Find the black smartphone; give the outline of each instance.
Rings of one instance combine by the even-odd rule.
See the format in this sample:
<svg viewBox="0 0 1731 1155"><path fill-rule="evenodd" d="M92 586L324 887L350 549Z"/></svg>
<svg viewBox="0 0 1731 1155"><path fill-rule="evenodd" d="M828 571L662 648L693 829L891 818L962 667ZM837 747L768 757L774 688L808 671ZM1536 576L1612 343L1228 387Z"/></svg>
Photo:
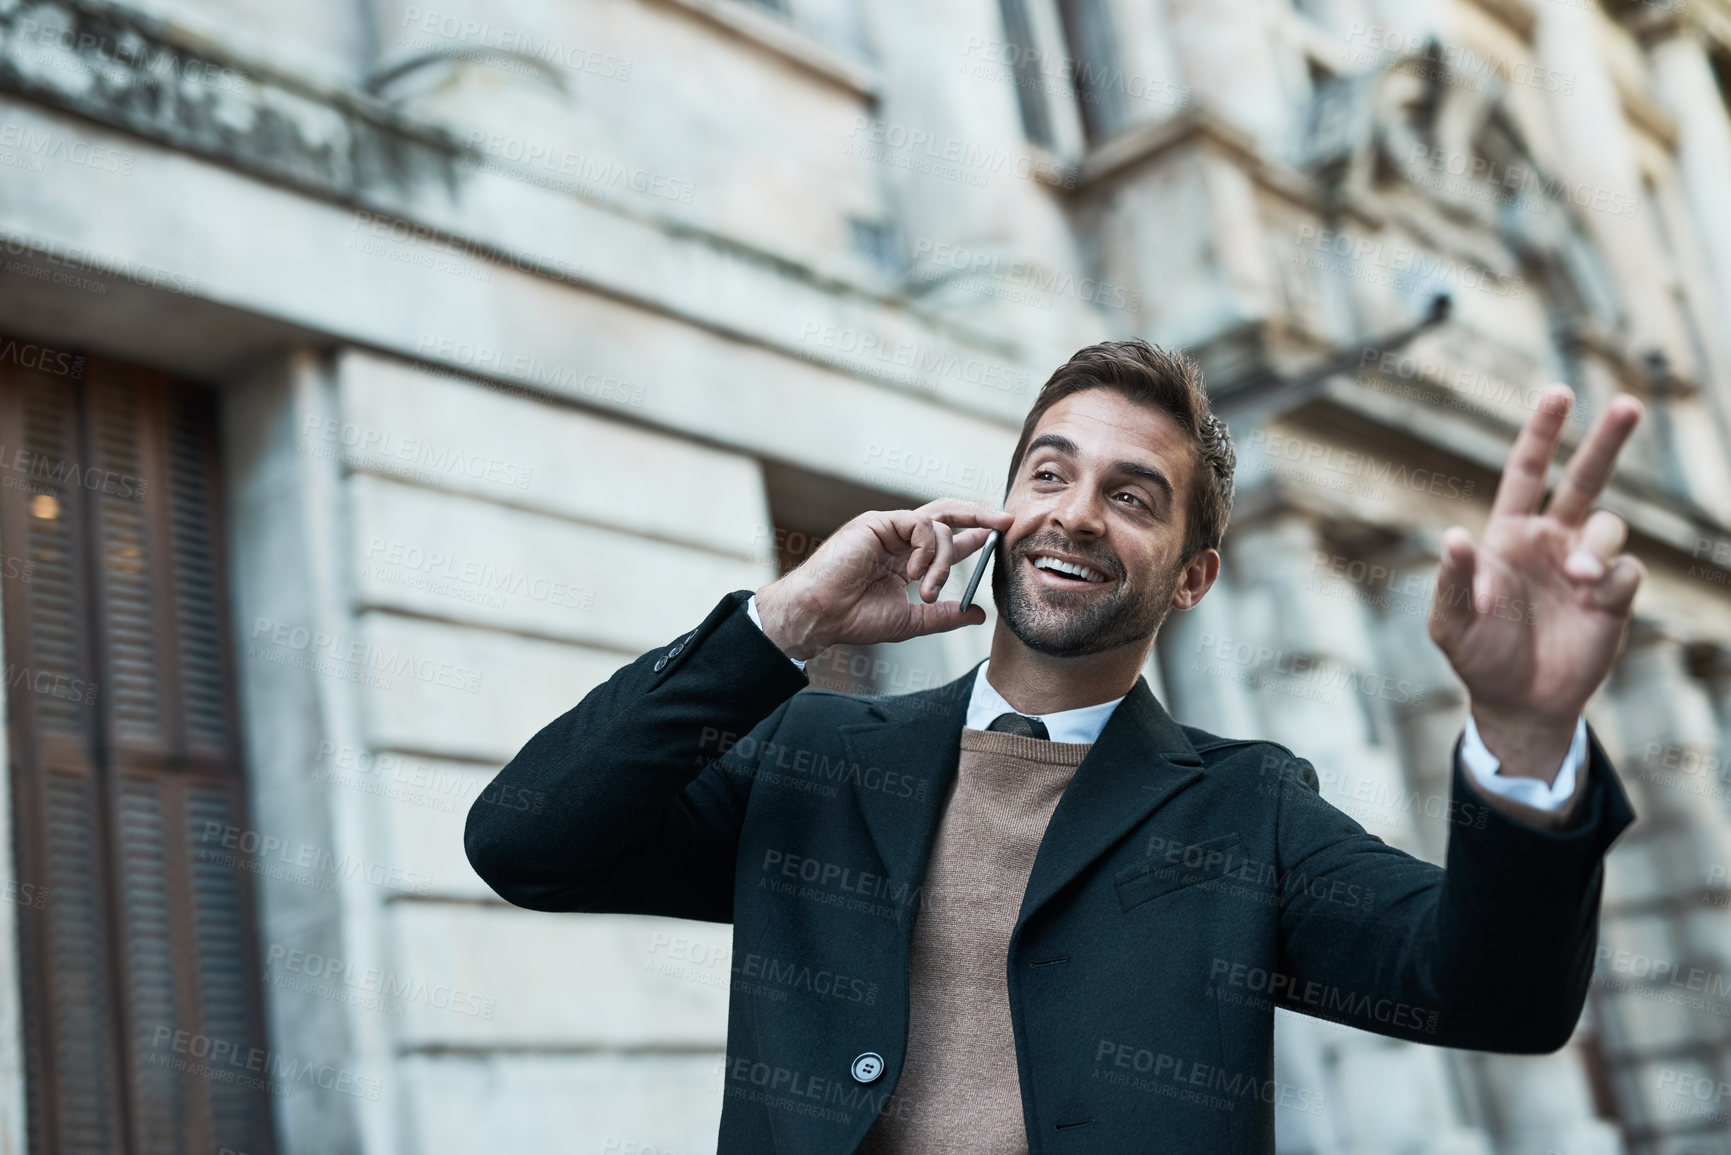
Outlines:
<svg viewBox="0 0 1731 1155"><path fill-rule="evenodd" d="M960 603L962 612L966 612L970 607L982 577L991 561L1000 537L1000 531L993 529L981 548L979 560L972 574Z"/></svg>

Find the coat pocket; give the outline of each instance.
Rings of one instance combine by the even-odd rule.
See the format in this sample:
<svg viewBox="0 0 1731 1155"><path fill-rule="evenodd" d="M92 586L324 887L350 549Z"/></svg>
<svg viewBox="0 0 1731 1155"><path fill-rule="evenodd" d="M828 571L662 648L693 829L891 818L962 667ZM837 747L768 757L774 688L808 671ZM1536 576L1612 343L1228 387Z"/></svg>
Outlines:
<svg viewBox="0 0 1731 1155"><path fill-rule="evenodd" d="M1208 881L1223 879L1229 870L1243 862L1243 843L1238 833L1232 833L1183 846L1171 862L1164 855L1120 872L1114 878L1121 909L1125 911L1157 897Z"/></svg>

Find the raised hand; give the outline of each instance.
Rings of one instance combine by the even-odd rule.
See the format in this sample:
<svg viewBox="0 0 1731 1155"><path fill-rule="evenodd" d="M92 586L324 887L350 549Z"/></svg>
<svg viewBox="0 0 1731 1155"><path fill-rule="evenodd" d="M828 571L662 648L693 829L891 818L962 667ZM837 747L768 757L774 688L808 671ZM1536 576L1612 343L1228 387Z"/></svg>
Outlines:
<svg viewBox="0 0 1731 1155"><path fill-rule="evenodd" d="M1011 513L953 499L938 499L917 509L862 513L837 530L800 566L756 593L756 604L765 634L788 656L805 661L835 643L865 644L892 642L985 622L985 611L977 604L963 614L957 601L934 604L954 565L980 549L992 529L1007 530L1014 520ZM905 587L918 579L922 602L909 602Z"/></svg>
<svg viewBox="0 0 1731 1155"><path fill-rule="evenodd" d="M1621 552L1628 528L1616 513L1592 509L1611 476L1618 453L1643 413L1639 401L1624 394L1614 398L1571 459L1551 499L1542 510L1547 473L1574 397L1566 386L1551 386L1517 437L1495 495L1480 546L1458 525L1446 531L1429 632L1469 691L1475 725L1505 774L1555 779L1585 703L1607 675L1628 629L1634 597L1646 570L1636 558Z"/></svg>

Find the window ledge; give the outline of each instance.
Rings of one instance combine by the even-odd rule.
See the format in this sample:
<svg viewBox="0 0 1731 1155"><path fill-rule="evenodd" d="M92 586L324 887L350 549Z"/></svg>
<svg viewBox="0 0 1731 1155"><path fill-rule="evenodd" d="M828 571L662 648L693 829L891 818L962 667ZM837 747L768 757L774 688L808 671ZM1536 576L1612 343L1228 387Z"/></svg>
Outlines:
<svg viewBox="0 0 1731 1155"><path fill-rule="evenodd" d="M1096 185L1198 139L1207 141L1252 166L1260 166L1261 160L1253 139L1249 134L1209 113L1196 104L1163 119L1136 124L1097 144L1082 159L1075 184L1078 189Z"/></svg>
<svg viewBox="0 0 1731 1155"><path fill-rule="evenodd" d="M743 0L658 0L665 4L682 9L742 39L752 42L796 66L865 98L875 100L881 88L879 71L869 63L832 46Z"/></svg>

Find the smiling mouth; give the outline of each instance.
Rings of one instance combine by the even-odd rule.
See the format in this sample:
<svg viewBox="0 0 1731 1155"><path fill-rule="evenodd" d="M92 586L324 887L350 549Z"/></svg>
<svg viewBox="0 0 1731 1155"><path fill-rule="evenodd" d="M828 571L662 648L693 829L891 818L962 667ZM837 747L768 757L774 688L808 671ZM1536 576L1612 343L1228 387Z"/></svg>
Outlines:
<svg viewBox="0 0 1731 1155"><path fill-rule="evenodd" d="M1102 587L1111 583L1112 579L1094 567L1071 562L1049 555L1036 552L1027 556L1027 563L1036 573L1041 583L1055 588L1082 589Z"/></svg>

